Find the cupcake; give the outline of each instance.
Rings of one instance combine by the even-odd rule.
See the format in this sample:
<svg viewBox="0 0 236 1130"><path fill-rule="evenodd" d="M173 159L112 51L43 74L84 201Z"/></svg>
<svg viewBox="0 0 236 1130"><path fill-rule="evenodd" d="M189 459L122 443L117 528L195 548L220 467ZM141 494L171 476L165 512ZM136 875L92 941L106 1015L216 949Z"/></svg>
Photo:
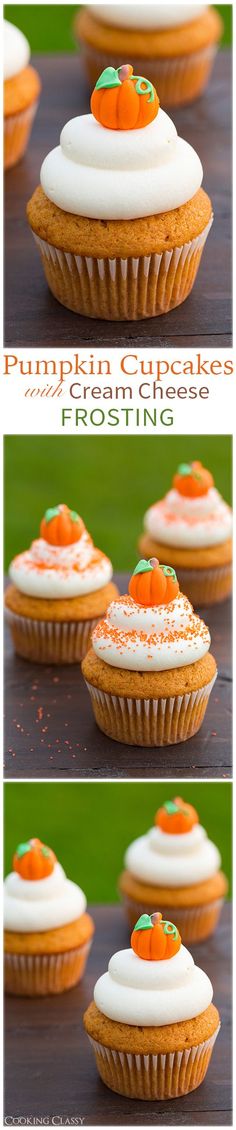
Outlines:
<svg viewBox="0 0 236 1130"><path fill-rule="evenodd" d="M178 136L174 124L160 108L156 92L150 80L133 74L133 67L128 64L118 69L109 66L100 77L91 98L91 113L72 119L62 130L59 146L48 154L41 167L41 185L37 187L27 206L28 220L38 247L49 288L60 303L77 313L90 317L111 320L138 320L162 314L183 303L192 289L212 219L212 203L201 187L203 172L200 160L193 148Z"/></svg>
<svg viewBox="0 0 236 1130"><path fill-rule="evenodd" d="M193 736L201 726L217 672L215 660L210 652L210 634L204 622L195 614L187 598L181 593L174 569L168 565L160 565L154 557L151 561L140 560L129 583L129 593L112 602L107 611L107 615L93 631L90 648L82 664L82 671L90 693L95 719L101 730L110 737L130 745L161 746L184 741Z"/></svg>
<svg viewBox="0 0 236 1130"><path fill-rule="evenodd" d="M81 49L86 71L91 85L95 82L102 68L112 64L118 67L126 56L133 58L135 71L142 74L147 72L150 78L158 87L160 98L163 105L175 105L190 102L201 94L208 82L217 48L223 29L219 13L211 6L188 4L112 4L107 5L93 4L82 6L75 19L75 36Z"/></svg>
<svg viewBox="0 0 236 1130"><path fill-rule="evenodd" d="M59 664L79 662L86 653L92 628L105 613L109 603L118 593L116 586L111 582L112 572L111 562L99 549L95 548L91 538L78 514L63 504L47 510L40 525L40 537L33 542L30 548L13 559L8 573L12 584L6 589L5 600L6 614L16 652L24 658L34 662Z"/></svg>
<svg viewBox="0 0 236 1130"><path fill-rule="evenodd" d="M204 939L213 933L218 923L224 898L228 888L227 880L221 870L221 858L217 847L208 839L206 831L199 823L198 814L192 805L177 797L172 801L168 801L156 813L154 827L146 834L135 840L128 848L125 855L125 869L119 878L119 888L130 926L134 926L138 916L143 912L151 914L156 905L160 905L164 915L168 920L173 918L184 942L196 942Z"/></svg>
<svg viewBox="0 0 236 1130"><path fill-rule="evenodd" d="M13 861L13 869L4 882L4 978L6 991L11 995L24 996L42 996L64 992L80 981L83 975L94 931L93 920L86 911L86 898L80 887L67 878L53 851L36 838L17 846Z"/></svg>
<svg viewBox="0 0 236 1130"><path fill-rule="evenodd" d="M94 988L94 999L85 1013L84 1024L95 1054L98 1071L104 1083L113 1090L129 1098L157 1100L176 1098L197 1088L205 1077L220 1024L218 1009L212 1004L213 988L208 976L196 966L190 953L181 943L181 938L175 925L165 919L158 912L149 917L146 913L139 918L131 936L131 948L117 952L109 961L108 972L99 978Z"/></svg>
<svg viewBox="0 0 236 1130"><path fill-rule="evenodd" d="M8 21L4 19L4 46L3 50L4 56L4 168L8 168L16 164L23 155L26 149L37 108L41 87L40 79L36 70L29 65L30 55L30 48L27 40L21 31Z"/></svg>
<svg viewBox="0 0 236 1130"><path fill-rule="evenodd" d="M215 487L212 474L202 466L200 462L196 461L190 464L181 464L174 476L171 489L164 498L150 507L144 517L144 532L139 541L139 549L144 556L157 555L161 562L165 562L167 551L171 549L171 559L178 572L178 576L181 587L194 605L211 604L222 601L231 594L232 586L232 512Z"/></svg>

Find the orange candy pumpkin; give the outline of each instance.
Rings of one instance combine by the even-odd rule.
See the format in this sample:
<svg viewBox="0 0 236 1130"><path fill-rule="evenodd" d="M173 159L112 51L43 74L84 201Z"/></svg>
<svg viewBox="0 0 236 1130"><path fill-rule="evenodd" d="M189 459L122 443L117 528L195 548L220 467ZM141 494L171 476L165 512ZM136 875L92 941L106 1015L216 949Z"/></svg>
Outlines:
<svg viewBox="0 0 236 1130"><path fill-rule="evenodd" d="M209 471L202 466L201 462L195 461L190 464L181 464L173 479L173 486L183 497L196 498L206 495L210 489L214 486L214 482L213 477Z"/></svg>
<svg viewBox="0 0 236 1130"><path fill-rule="evenodd" d="M184 801L180 797L176 797L173 801L166 802L157 812L155 818L155 824L164 832L171 834L184 834L190 832L195 825L199 823L198 815L194 807Z"/></svg>
<svg viewBox="0 0 236 1130"><path fill-rule="evenodd" d="M38 839L34 838L24 843L19 844L13 858L13 870L17 872L23 879L33 881L43 879L51 874L55 865L56 857L53 851Z"/></svg>
<svg viewBox="0 0 236 1130"><path fill-rule="evenodd" d="M167 604L175 599L179 591L179 586L175 572L170 566L160 565L156 557L149 560L140 560L129 582L129 593L136 603L144 606L149 607L161 604Z"/></svg>
<svg viewBox="0 0 236 1130"><path fill-rule="evenodd" d="M151 123L157 115L159 107L159 100L155 89L150 81L140 76L133 76L133 67L129 64L125 64L117 69L109 67L104 70L97 82L91 97L91 111L98 122L105 128L116 130L127 130L140 129Z"/></svg>
<svg viewBox="0 0 236 1130"><path fill-rule="evenodd" d="M66 546L77 542L80 538L84 529L84 524L82 520L76 512L69 509L65 504L61 504L53 508L47 510L41 522L40 529L40 536L50 544L57 546Z"/></svg>
<svg viewBox="0 0 236 1130"><path fill-rule="evenodd" d="M145 960L167 960L174 956L179 951L181 944L181 937L177 928L174 924L162 918L162 914L158 912L150 916L146 914L141 915L131 935L131 946L136 955Z"/></svg>

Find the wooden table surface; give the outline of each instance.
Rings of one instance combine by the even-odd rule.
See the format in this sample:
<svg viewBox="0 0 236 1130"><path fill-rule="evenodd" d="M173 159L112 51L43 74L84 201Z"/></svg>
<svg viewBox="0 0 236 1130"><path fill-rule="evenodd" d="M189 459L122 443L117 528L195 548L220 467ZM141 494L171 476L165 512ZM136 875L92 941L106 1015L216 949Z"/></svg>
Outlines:
<svg viewBox="0 0 236 1130"><path fill-rule="evenodd" d="M230 600L201 611L210 629L212 640L212 650L218 665L218 677L212 692L204 721L199 733L189 741L161 749L146 749L124 745L111 740L101 733L94 722L89 696L79 666L49 667L29 663L14 654L9 632L6 627L5 658L5 776L21 778L59 777L108 778L162 778L231 777L231 623L232 619L231 604ZM115 579L121 592L127 592L128 574L116 574Z"/></svg>
<svg viewBox="0 0 236 1130"><path fill-rule="evenodd" d="M96 923L96 933L84 979L80 986L58 997L34 1000L7 997L5 1015L5 1115L12 1117L48 1118L50 1125L53 1116L60 1116L62 1123L73 1124L73 1118L81 1119L85 1125L217 1125L228 1125L231 1121L231 993L231 907L228 902L224 908L220 925L214 937L206 942L191 947L195 963L201 966L210 977L214 990L214 1001L219 1010L221 1018L221 1031L216 1041L210 1066L204 1082L197 1090L184 1097L166 1102L152 1103L129 1100L113 1093L102 1083L97 1074L94 1057L82 1024L83 1013L92 998L95 981L107 969L108 961L112 953L129 945L129 934L119 906L96 906L91 908Z"/></svg>
<svg viewBox="0 0 236 1130"><path fill-rule="evenodd" d="M231 343L231 73L231 55L227 49L218 53L211 81L205 94L192 105L173 110L173 118L179 133L197 149L204 168L204 186L212 198L215 219L206 247L196 283L188 300L176 310L158 318L136 323L113 323L92 320L78 316L59 305L48 290L43 274L39 254L26 221L25 206L38 182L41 163L49 150L58 145L61 128L73 116L89 111L89 89L83 74L81 63L77 55L36 55L33 61L41 74L43 88L39 108L27 154L20 164L6 173L5 218L5 251L6 273L5 298L5 345L13 347L77 347L83 343L89 347L135 345L139 347L228 347Z"/></svg>

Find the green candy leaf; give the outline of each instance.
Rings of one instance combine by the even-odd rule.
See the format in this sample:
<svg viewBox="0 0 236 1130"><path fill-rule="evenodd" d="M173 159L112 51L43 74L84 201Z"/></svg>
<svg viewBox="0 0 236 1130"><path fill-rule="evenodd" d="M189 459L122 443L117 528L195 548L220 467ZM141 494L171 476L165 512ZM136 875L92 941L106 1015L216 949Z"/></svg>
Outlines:
<svg viewBox="0 0 236 1130"><path fill-rule="evenodd" d="M53 518L58 516L60 514L60 510L58 505L57 507L47 509L44 516L46 522L49 523Z"/></svg>
<svg viewBox="0 0 236 1130"><path fill-rule="evenodd" d="M143 930L153 928L153 924L151 920L151 917L147 914L142 914L138 920L134 928L134 931L141 930Z"/></svg>
<svg viewBox="0 0 236 1130"><path fill-rule="evenodd" d="M20 858L24 856L26 854L30 852L31 848L31 846L29 842L25 842L18 845L16 849L16 855Z"/></svg>
<svg viewBox="0 0 236 1130"><path fill-rule="evenodd" d="M134 570L133 575L135 575L152 571L152 566L149 561L142 559L141 558Z"/></svg>
<svg viewBox="0 0 236 1130"><path fill-rule="evenodd" d="M184 477L192 474L192 469L191 465L190 465L183 463L184 464L180 464L177 469L177 473Z"/></svg>
<svg viewBox="0 0 236 1130"><path fill-rule="evenodd" d="M73 522L77 522L79 517L78 513L74 510L70 510L70 517Z"/></svg>
<svg viewBox="0 0 236 1130"><path fill-rule="evenodd" d="M167 801L166 803L165 801L164 807L168 814L169 815L175 814L175 813L180 811L179 806L173 801Z"/></svg>
<svg viewBox="0 0 236 1130"><path fill-rule="evenodd" d="M109 65L102 73L99 77L95 86L95 90L106 89L111 89L120 85L121 85L118 73L119 71Z"/></svg>

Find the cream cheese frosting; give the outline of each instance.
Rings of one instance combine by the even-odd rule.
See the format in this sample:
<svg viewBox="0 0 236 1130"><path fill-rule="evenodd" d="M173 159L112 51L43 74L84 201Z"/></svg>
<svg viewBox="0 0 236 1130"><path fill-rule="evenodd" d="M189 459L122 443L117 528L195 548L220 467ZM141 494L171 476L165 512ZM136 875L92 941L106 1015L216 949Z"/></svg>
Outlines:
<svg viewBox="0 0 236 1130"><path fill-rule="evenodd" d="M120 598L110 604L105 618L97 625L92 634L92 643L96 655L111 666L136 671L161 671L184 666L195 662L203 657L210 648L210 634L204 622L195 614L189 601L182 593L178 593L177 598L168 604L151 607L144 607L138 604L128 595Z"/></svg>
<svg viewBox="0 0 236 1130"><path fill-rule="evenodd" d="M24 879L15 870L6 877L4 884L4 929L11 931L16 931L21 933L34 932L42 932L63 926L74 921L84 913L87 904L85 895L79 886L67 878L61 865L56 862L52 873L45 878L34 881Z"/></svg>
<svg viewBox="0 0 236 1130"><path fill-rule="evenodd" d="M170 211L186 203L196 194L202 183L203 171L200 159L191 145L178 136L174 124L165 112L160 109L156 117L146 128L122 131L105 128L90 114L74 118L65 125L61 133L59 146L51 151L45 159L41 168L41 184L46 197L62 210L89 218L113 220L127 220Z"/></svg>
<svg viewBox="0 0 236 1130"><path fill-rule="evenodd" d="M196 1017L208 1007L212 1000L213 992L212 985L207 975L194 964L193 958L187 949L182 945L173 957L159 961L150 961L141 959L130 949L119 951L110 960L107 972L99 978L94 989L94 999L98 1009L110 1019L120 1023L125 1023L130 1025L159 1026L176 1023Z"/></svg>
<svg viewBox="0 0 236 1130"><path fill-rule="evenodd" d="M30 58L30 47L28 42L21 30L7 20L4 20L3 25L3 69L4 81L9 80L22 71L28 65Z"/></svg>
<svg viewBox="0 0 236 1130"><path fill-rule="evenodd" d="M154 827L146 834L136 839L128 848L125 854L125 866L134 877L148 884L173 888L186 887L206 881L216 874L221 865L221 856L213 842L208 839L206 831L198 823L186 834L168 834L158 827Z"/></svg>
<svg viewBox="0 0 236 1130"><path fill-rule="evenodd" d="M65 599L88 594L103 588L110 581L112 574L112 566L110 561L101 551L94 547L93 542L88 532L84 530L78 541L65 547L49 544L43 537L32 542L31 548L15 557L10 566L9 572L10 578L19 591L31 597L50 599Z"/></svg>
<svg viewBox="0 0 236 1130"><path fill-rule="evenodd" d="M222 544L232 536L232 511L222 498L217 489L213 487L204 495L196 498L183 496L176 489L171 489L167 494L164 499L151 506L147 511L144 518L144 526L147 533L158 542L176 547L200 549Z"/></svg>
<svg viewBox="0 0 236 1130"><path fill-rule="evenodd" d="M139 4L135 3L130 5L113 3L108 5L93 4L89 6L89 10L93 13L94 17L103 23L117 27L145 31L172 28L187 24L199 18L206 10L206 6L202 5L186 4Z"/></svg>

